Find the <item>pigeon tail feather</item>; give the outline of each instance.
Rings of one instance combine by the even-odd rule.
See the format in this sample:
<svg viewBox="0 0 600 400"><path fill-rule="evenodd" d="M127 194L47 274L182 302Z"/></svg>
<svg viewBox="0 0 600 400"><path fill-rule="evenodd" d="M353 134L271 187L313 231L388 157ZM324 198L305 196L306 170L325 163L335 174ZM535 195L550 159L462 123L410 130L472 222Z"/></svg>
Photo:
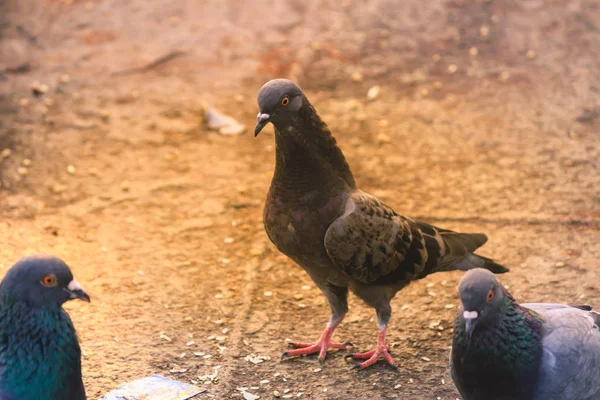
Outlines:
<svg viewBox="0 0 600 400"><path fill-rule="evenodd" d="M493 261L492 259L475 254L471 253L455 264L456 269L465 271L477 268L482 268L486 269L495 274L500 274L508 272L509 270L508 268Z"/></svg>

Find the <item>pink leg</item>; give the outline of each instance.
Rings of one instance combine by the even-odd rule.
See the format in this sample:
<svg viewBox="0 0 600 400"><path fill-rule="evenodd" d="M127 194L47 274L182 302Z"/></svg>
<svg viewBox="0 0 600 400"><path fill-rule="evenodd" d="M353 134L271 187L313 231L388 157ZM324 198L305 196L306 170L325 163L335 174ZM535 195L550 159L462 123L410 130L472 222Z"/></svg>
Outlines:
<svg viewBox="0 0 600 400"><path fill-rule="evenodd" d="M376 363L376 361L382 356L394 369L398 369L393 359L389 353L389 347L386 343L385 337L387 326L379 332L375 349L368 352L362 353L358 353L351 355L355 359L367 359L364 362L355 364L356 365L352 368L361 370L366 368Z"/></svg>
<svg viewBox="0 0 600 400"><path fill-rule="evenodd" d="M335 330L335 326L332 327L328 326L324 331L319 339L315 343L293 342L290 344L298 349L285 352L282 356L282 360L289 357L309 355L310 354L319 353L318 361L322 362L325 360L328 348L345 349L352 344L348 343L332 343L331 338Z"/></svg>

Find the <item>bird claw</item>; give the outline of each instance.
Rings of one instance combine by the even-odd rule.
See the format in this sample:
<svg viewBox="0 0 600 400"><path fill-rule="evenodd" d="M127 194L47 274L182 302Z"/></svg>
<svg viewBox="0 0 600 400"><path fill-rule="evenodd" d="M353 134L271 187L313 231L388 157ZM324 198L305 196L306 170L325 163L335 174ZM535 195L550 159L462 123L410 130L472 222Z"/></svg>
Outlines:
<svg viewBox="0 0 600 400"><path fill-rule="evenodd" d="M289 352L284 352L281 356L281 357L280 361L284 361L285 358L289 356Z"/></svg>

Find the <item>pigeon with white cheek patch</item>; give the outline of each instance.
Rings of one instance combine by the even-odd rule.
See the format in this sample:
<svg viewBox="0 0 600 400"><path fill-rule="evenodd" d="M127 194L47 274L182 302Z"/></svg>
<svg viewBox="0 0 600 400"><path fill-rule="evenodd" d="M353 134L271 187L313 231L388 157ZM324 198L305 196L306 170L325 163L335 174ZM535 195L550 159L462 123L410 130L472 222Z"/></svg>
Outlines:
<svg viewBox="0 0 600 400"><path fill-rule="evenodd" d="M488 240L484 234L460 234L402 216L373 196L358 189L350 168L328 127L321 119L300 88L290 80L276 79L264 84L258 95L259 112L255 132L257 136L268 122L275 126L276 162L274 174L264 209L264 223L267 234L279 250L303 267L326 297L332 313L329 323L319 339L312 343L292 343L297 349L284 353L284 357L318 353L321 361L325 359L329 348L345 348L347 344L331 342L333 333L348 311L347 296L349 289L377 311L379 329L376 348L372 351L352 355L356 359L367 359L361 364L356 364L355 368L364 369L382 358L395 367L385 339L387 326L391 316L390 300L412 280L420 279L434 272L482 267L501 273L509 270L489 259L472 253Z"/></svg>
<svg viewBox="0 0 600 400"><path fill-rule="evenodd" d="M62 305L69 300L78 299L89 302L90 298L74 278L68 266L57 257L38 255L23 258L10 268L0 285L0 400L85 400L86 396L81 373L81 352L76 333L69 315L63 310Z"/></svg>
<svg viewBox="0 0 600 400"><path fill-rule="evenodd" d="M466 273L459 285L460 306L456 317L451 357L451 371L453 380L464 400L600 400L600 314L591 310L590 306L572 306L560 304L538 303L519 304L488 270L476 269Z"/></svg>

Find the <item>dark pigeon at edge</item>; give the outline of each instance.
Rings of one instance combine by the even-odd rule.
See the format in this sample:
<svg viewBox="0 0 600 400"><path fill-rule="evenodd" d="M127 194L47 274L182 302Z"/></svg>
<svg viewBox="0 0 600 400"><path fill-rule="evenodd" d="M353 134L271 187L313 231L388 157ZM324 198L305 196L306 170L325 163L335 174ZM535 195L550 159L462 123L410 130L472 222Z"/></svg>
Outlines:
<svg viewBox="0 0 600 400"><path fill-rule="evenodd" d="M591 310L590 306L574 306L544 303L525 303L520 305L490 271L475 269L466 274L459 285L459 294L461 302L455 323L451 360L452 377L464 400L600 400L600 314Z"/></svg>
<svg viewBox="0 0 600 400"><path fill-rule="evenodd" d="M474 251L487 241L485 234L469 234L457 233L402 216L373 196L358 189L350 168L329 129L319 116L300 88L290 80L276 79L264 84L258 95L259 112L255 132L257 136L267 123L274 124L276 145L276 166L264 209L264 223L267 234L276 247L304 269L326 297L332 312L330 321L320 338L315 343L293 343L300 348L285 353L283 357L319 353L319 360L325 359L328 348L345 348L346 344L330 342L333 332L347 313L347 295L349 289L377 311L380 333L374 351L354 355L354 359L368 359L355 367L363 368L372 364L381 356L394 366L385 341L386 330L391 314L390 301L396 293L410 282L438 271L461 270L483 267L499 274L509 270L487 258L475 255Z"/></svg>
<svg viewBox="0 0 600 400"><path fill-rule="evenodd" d="M72 299L79 299L89 302L90 298L73 277L69 267L60 259L51 256L38 255L23 258L9 269L0 286L0 400L85 400L86 396L81 373L81 352L76 333L70 317L62 308L63 303Z"/></svg>

